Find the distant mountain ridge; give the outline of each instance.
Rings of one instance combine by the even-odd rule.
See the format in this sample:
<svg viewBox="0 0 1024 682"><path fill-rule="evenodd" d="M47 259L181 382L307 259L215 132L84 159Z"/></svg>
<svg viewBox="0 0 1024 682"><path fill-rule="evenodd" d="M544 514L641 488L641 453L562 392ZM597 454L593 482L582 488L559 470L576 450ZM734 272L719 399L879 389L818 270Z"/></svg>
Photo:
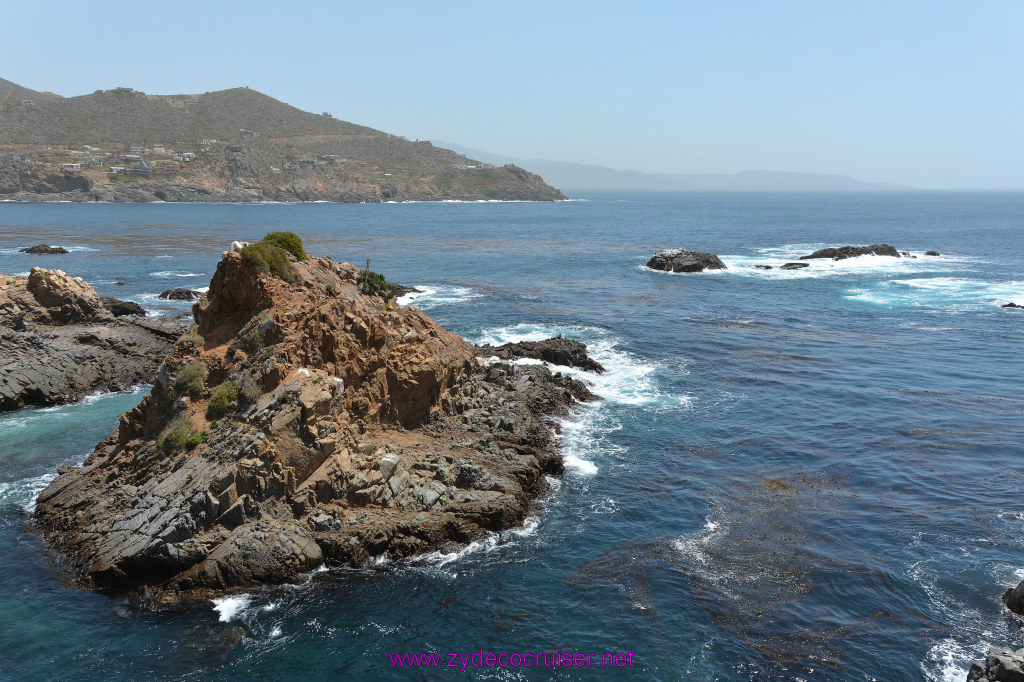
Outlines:
<svg viewBox="0 0 1024 682"><path fill-rule="evenodd" d="M560 200L566 197L537 176L511 165L493 168L422 140L415 141L323 114L308 113L247 87L190 95L152 95L122 87L69 98L30 90L4 80L0 93L8 98L0 107L0 194L22 200L52 200L52 194L67 194L66 200L143 201L301 201Z"/></svg>
<svg viewBox="0 0 1024 682"><path fill-rule="evenodd" d="M730 191L893 191L914 189L907 186L888 183L871 183L840 175L758 170L745 171L735 174L658 174L632 170L620 170L594 165L560 161L516 158L469 148L453 143L437 140L438 144L469 157L492 163L512 163L540 175L565 190Z"/></svg>
<svg viewBox="0 0 1024 682"><path fill-rule="evenodd" d="M0 104L9 103L18 103L28 100L36 101L58 99L62 99L61 96L50 92L41 92L29 89L7 80L0 78Z"/></svg>

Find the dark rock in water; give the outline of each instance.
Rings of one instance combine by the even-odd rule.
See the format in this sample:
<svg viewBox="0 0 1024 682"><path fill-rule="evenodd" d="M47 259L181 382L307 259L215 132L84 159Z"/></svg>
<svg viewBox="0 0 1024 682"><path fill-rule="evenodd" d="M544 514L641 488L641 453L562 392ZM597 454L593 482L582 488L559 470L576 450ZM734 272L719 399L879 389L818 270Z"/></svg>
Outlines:
<svg viewBox="0 0 1024 682"><path fill-rule="evenodd" d="M125 286L126 284L126 282L122 281L118 281L114 283L118 286Z"/></svg>
<svg viewBox="0 0 1024 682"><path fill-rule="evenodd" d="M984 660L973 662L966 679L967 682L1024 682L1024 648L1015 651L1009 647L991 646Z"/></svg>
<svg viewBox="0 0 1024 682"><path fill-rule="evenodd" d="M791 262L780 266L780 269L787 270L794 270L809 267L809 263Z"/></svg>
<svg viewBox="0 0 1024 682"><path fill-rule="evenodd" d="M1021 581L1017 586L1008 590L1003 594L1002 599L1009 610L1020 615L1024 615L1024 581Z"/></svg>
<svg viewBox="0 0 1024 682"><path fill-rule="evenodd" d="M70 253L68 250L58 246L58 247L51 246L44 244L40 244L35 246L19 249L19 252L31 254L66 254Z"/></svg>
<svg viewBox="0 0 1024 682"><path fill-rule="evenodd" d="M918 258L917 257L906 251L900 251L899 254L903 257L914 259Z"/></svg>
<svg viewBox="0 0 1024 682"><path fill-rule="evenodd" d="M930 251L926 251L924 255L931 256L938 256L942 255L938 252L933 250L928 250Z"/></svg>
<svg viewBox="0 0 1024 682"><path fill-rule="evenodd" d="M162 360L188 326L185 320L161 319L147 320L144 311L136 304L111 298L100 298L88 284L59 270L33 268L28 278L0 276L0 356L4 358L0 371L0 411L13 410L28 404L46 406L74 401L98 389L119 390L127 386L152 381Z"/></svg>
<svg viewBox="0 0 1024 682"><path fill-rule="evenodd" d="M138 316L145 317L146 311L138 304L134 302L120 300L112 297L101 297L101 301L103 305L114 317L131 316Z"/></svg>
<svg viewBox="0 0 1024 682"><path fill-rule="evenodd" d="M1014 302L1010 302L1001 306L1002 308L1015 309L1024 309L1024 306L1018 304Z"/></svg>
<svg viewBox="0 0 1024 682"><path fill-rule="evenodd" d="M846 246L835 248L827 248L818 250L809 255L801 256L801 260L825 258L831 258L834 260L840 260L848 258L871 254L882 256L900 257L900 253L892 246L885 244L875 244L873 245L860 247L850 246Z"/></svg>
<svg viewBox="0 0 1024 682"><path fill-rule="evenodd" d="M388 287L391 295L395 297L400 297L412 293L419 293L422 291L414 287L405 286L400 284L389 282Z"/></svg>
<svg viewBox="0 0 1024 682"><path fill-rule="evenodd" d="M200 299L202 295L200 292L194 290L183 288L177 288L175 289L167 290L161 293L158 298L165 300L182 300L187 301Z"/></svg>
<svg viewBox="0 0 1024 682"><path fill-rule="evenodd" d="M557 336L553 338L535 342L525 342L513 343L496 346L485 345L478 347L478 352L481 357L496 357L506 360L525 358L538 359L558 365L578 368L602 374L606 369L588 355L586 345L578 341Z"/></svg>
<svg viewBox="0 0 1024 682"><path fill-rule="evenodd" d="M765 270L773 269L773 266L764 264L755 265L755 267L762 269L767 269Z"/></svg>
<svg viewBox="0 0 1024 682"><path fill-rule="evenodd" d="M714 254L689 251L684 249L665 249L655 254L647 263L647 267L658 270L677 272L698 272L708 269L725 269L726 265Z"/></svg>

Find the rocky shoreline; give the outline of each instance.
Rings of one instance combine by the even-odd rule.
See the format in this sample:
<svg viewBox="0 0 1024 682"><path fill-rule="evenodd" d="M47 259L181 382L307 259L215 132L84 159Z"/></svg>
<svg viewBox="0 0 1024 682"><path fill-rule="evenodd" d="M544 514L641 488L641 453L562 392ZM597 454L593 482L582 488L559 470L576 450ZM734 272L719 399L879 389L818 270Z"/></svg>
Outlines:
<svg viewBox="0 0 1024 682"><path fill-rule="evenodd" d="M508 349L505 361L493 359L495 349L478 349L441 327L416 308L359 292L357 267L306 256L300 245L286 256L264 243L224 254L206 295L192 307L196 325L178 341L158 372L151 394L121 418L119 426L80 467L67 468L39 495L35 516L49 543L65 557L76 578L93 588L142 588L158 604L289 581L320 565L362 567L383 556L395 559L458 548L489 533L520 525L548 485L546 476L563 472L552 420L593 396L581 381L551 371L541 364L513 362L522 353ZM261 267L262 256L275 265Z"/></svg>
<svg viewBox="0 0 1024 682"><path fill-rule="evenodd" d="M96 390L120 390L134 384L151 382L163 359L188 325L188 321L168 318L146 319L144 310L135 303L100 297L88 284L61 271L33 268L28 276L0 276L0 385L0 412L29 405L44 406L73 402Z"/></svg>

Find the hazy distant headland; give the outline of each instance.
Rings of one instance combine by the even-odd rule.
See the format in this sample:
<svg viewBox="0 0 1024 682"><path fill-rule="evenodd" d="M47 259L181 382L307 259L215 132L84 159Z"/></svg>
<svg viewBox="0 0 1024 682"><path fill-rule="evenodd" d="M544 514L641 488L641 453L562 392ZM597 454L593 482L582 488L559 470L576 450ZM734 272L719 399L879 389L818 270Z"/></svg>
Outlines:
<svg viewBox="0 0 1024 682"><path fill-rule="evenodd" d="M422 200L563 200L565 196L538 176L510 164L493 165L420 140L416 141L334 118L330 113L310 114L246 87L192 95L152 95L121 87L70 98L31 90L0 78L0 199L31 201L309 201L368 202Z"/></svg>
<svg viewBox="0 0 1024 682"><path fill-rule="evenodd" d="M635 170L618 170L596 165L538 159L521 159L468 148L454 143L437 141L438 144L462 154L494 164L511 163L543 176L550 182L565 190L729 191L886 191L915 189L908 186L886 183L871 183L840 175L757 170L746 171L735 174L677 174L651 173Z"/></svg>

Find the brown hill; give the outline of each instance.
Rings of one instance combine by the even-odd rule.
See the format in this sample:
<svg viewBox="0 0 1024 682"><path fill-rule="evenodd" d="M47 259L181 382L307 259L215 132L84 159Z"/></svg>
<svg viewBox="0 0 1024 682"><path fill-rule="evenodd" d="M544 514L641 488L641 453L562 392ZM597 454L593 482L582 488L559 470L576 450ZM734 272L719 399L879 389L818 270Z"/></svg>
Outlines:
<svg viewBox="0 0 1024 682"><path fill-rule="evenodd" d="M60 96L53 93L35 91L24 87L7 80L0 78L0 104L11 103L20 103L24 101L33 101L56 100L62 99Z"/></svg>
<svg viewBox="0 0 1024 682"><path fill-rule="evenodd" d="M85 201L204 201L291 200L369 201L395 200L482 199L557 200L565 197L536 176L515 167L488 168L453 151L319 114L308 113L246 87L195 95L150 95L122 87L71 98L12 100L0 105L0 145L11 152L0 158L0 194L23 200L45 200L60 191L62 199ZM202 157L171 175L155 175L143 182L111 185L105 173L131 148L161 145L179 152L203 152ZM88 146L91 151L102 148L107 160L95 160L85 166L88 187L71 188L51 177L57 162L83 160L72 156ZM53 148L63 148L64 157Z"/></svg>

